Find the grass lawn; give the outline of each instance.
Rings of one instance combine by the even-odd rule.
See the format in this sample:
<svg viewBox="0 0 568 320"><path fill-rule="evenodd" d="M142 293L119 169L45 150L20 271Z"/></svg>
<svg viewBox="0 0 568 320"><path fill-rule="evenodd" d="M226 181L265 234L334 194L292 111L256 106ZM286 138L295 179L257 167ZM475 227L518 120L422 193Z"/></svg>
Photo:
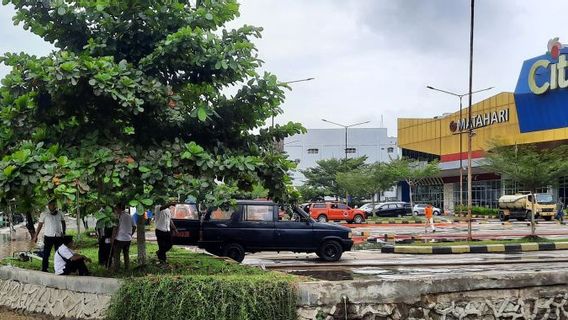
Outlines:
<svg viewBox="0 0 568 320"><path fill-rule="evenodd" d="M191 252L181 247L174 246L167 254L168 260L168 265L159 265L155 252L158 250L157 244L146 242L147 264L143 266L139 266L137 262L137 245L135 239L130 246L130 268L127 272L123 268L117 273L113 272L105 267L98 264L98 246L97 239L83 234L80 241L75 244L75 251L90 258L92 262L87 264L90 272L94 276L123 278L128 277L140 277L148 275L260 275L268 273L258 268L246 266L217 257L205 254ZM33 259L28 262L21 261L8 257L0 262L4 265L11 265L26 269L37 270L41 270L41 260ZM53 272L53 259L54 251L50 258L50 272ZM123 260L121 264L123 267Z"/></svg>

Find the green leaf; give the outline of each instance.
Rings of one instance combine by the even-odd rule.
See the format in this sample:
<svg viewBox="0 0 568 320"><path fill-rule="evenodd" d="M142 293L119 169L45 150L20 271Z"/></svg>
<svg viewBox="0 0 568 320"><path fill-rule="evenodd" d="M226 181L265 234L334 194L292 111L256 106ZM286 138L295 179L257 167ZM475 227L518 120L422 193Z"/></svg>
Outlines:
<svg viewBox="0 0 568 320"><path fill-rule="evenodd" d="M153 200L151 199L144 199L140 200L141 203L146 206L151 206L153 204Z"/></svg>
<svg viewBox="0 0 568 320"><path fill-rule="evenodd" d="M15 166L11 165L7 166L3 171L3 174L7 177L9 177L16 168Z"/></svg>
<svg viewBox="0 0 568 320"><path fill-rule="evenodd" d="M136 206L140 205L139 201L135 200L131 200L130 202L129 200L129 205L132 207L138 207Z"/></svg>
<svg viewBox="0 0 568 320"><path fill-rule="evenodd" d="M151 169L145 166L140 166L139 169L140 172L145 173L150 172L151 170Z"/></svg>
<svg viewBox="0 0 568 320"><path fill-rule="evenodd" d="M64 71L68 72L72 72L75 68L77 65L76 63L72 61L67 61L69 62L62 63L60 66L60 68Z"/></svg>
<svg viewBox="0 0 568 320"><path fill-rule="evenodd" d="M201 121L205 121L207 118L207 112L204 107L199 107L198 110L198 119Z"/></svg>

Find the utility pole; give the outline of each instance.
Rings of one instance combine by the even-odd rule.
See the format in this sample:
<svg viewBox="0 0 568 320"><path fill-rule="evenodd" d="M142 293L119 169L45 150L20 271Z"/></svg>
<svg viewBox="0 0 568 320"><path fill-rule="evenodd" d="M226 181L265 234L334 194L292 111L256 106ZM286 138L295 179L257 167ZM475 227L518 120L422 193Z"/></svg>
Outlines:
<svg viewBox="0 0 568 320"><path fill-rule="evenodd" d="M475 0L471 0L471 13L470 36L470 40L469 47L470 45L469 68L469 96L468 119L468 164L468 227L468 241L472 241L472 223L471 219L472 203L472 138L474 133L473 130L473 124L471 123L472 113L472 84L473 62L473 51L474 29L474 8Z"/></svg>
<svg viewBox="0 0 568 320"><path fill-rule="evenodd" d="M489 87L471 92L460 94L445 90L440 89L430 86L426 86L428 89L448 94L459 98L459 115L457 133L459 137L459 186L459 199L460 211L463 206L463 145L463 141L462 134L467 133L462 131L462 128L460 128L460 124L463 118L462 113L462 103L463 97L473 95L473 94L493 89L493 87Z"/></svg>
<svg viewBox="0 0 568 320"><path fill-rule="evenodd" d="M344 151L345 159L345 163L347 163L348 157L348 128L368 123L371 121L368 121L357 123L346 125L330 121L325 119L321 119L322 121L336 125L344 128L345 130L345 142ZM348 193L346 190L345 201L347 205L348 203Z"/></svg>

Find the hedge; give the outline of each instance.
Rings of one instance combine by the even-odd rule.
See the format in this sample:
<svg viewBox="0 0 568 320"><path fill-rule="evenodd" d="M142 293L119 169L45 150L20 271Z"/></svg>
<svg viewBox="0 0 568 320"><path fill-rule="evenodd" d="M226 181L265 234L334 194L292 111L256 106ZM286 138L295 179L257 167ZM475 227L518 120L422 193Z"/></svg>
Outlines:
<svg viewBox="0 0 568 320"><path fill-rule="evenodd" d="M166 320L170 319L205 320L231 320L235 319L250 320L263 320L267 319L284 320L296 319L296 308L297 294L293 281L288 277L268 273L264 275L167 276L150 276L125 280L120 290L114 295L107 315L110 320L126 320L153 319Z"/></svg>

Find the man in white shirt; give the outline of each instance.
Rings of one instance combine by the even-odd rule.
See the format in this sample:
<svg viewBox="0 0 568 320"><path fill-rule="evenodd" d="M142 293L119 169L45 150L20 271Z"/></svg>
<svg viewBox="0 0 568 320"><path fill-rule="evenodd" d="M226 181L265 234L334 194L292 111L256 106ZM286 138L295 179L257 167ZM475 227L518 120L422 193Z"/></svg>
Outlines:
<svg viewBox="0 0 568 320"><path fill-rule="evenodd" d="M156 228L155 232L156 234L159 249L156 253L160 262L166 263L166 254L172 247L172 231L177 234L177 230L171 219L172 214L171 210L175 210L175 202L161 207L160 206L160 210L156 210L156 213L154 217Z"/></svg>
<svg viewBox="0 0 568 320"><path fill-rule="evenodd" d="M37 231L32 239L33 242L37 242L38 236L44 225L45 225L44 238L44 247L42 261L42 271L48 272L49 260L52 247L56 250L60 246L66 227L64 217L64 213L57 209L57 205L56 200L52 199L48 204L48 211L41 212Z"/></svg>
<svg viewBox="0 0 568 320"><path fill-rule="evenodd" d="M89 272L85 262L92 262L88 257L74 253L71 249L73 242L73 236L64 236L61 244L55 252L54 263L55 274L60 275L68 275L77 272L81 276L88 276Z"/></svg>
<svg viewBox="0 0 568 320"><path fill-rule="evenodd" d="M112 260L113 269L116 273L120 268L120 254L123 253L125 269L128 270L129 266L129 250L132 238L132 236L136 229L133 223L133 220L129 213L125 211L125 207L124 204L119 204L115 206L114 211L118 219L118 224L113 231L113 262Z"/></svg>

